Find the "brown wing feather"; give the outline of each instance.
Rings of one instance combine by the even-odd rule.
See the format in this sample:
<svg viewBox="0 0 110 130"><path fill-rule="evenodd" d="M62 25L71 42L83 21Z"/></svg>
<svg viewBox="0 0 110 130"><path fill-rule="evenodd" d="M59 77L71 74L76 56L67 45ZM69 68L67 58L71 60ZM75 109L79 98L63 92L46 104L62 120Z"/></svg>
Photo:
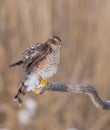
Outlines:
<svg viewBox="0 0 110 130"><path fill-rule="evenodd" d="M46 58L46 56L52 52L52 51L51 47L47 44L46 43L40 44L42 43L38 43L36 44L35 44L29 48L24 51L23 56L23 68L24 68L26 72L28 72L33 71L31 70L35 67L33 66L37 66L38 63L45 58Z"/></svg>

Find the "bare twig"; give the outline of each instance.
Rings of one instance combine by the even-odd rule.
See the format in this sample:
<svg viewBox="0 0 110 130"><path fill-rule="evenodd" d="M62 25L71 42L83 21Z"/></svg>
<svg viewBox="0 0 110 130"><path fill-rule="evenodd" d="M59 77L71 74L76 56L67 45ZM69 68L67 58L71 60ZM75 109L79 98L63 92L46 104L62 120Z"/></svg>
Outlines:
<svg viewBox="0 0 110 130"><path fill-rule="evenodd" d="M96 89L92 86L88 84L78 84L74 85L70 84L64 84L54 83L50 83L50 89L49 87L48 91L56 91L63 92L78 93L85 94L89 95L94 105L98 108L106 110L110 110L110 101L104 101L100 98Z"/></svg>

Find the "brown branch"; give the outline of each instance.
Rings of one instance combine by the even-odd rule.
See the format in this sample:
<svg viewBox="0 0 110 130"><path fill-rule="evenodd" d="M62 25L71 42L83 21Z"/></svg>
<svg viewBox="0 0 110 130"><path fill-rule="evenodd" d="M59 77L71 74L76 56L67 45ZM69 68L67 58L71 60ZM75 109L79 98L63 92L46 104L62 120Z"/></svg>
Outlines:
<svg viewBox="0 0 110 130"><path fill-rule="evenodd" d="M98 108L106 110L110 110L110 101L104 101L100 98L96 89L92 86L88 84L78 84L74 85L70 84L64 84L54 83L50 83L50 89L49 87L48 91L56 91L63 92L78 93L85 94L89 95L94 105Z"/></svg>

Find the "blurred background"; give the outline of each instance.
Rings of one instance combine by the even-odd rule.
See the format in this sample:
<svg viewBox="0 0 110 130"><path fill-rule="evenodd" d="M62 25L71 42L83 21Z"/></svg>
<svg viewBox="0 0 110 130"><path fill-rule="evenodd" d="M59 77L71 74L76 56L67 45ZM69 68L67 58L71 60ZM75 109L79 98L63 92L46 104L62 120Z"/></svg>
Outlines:
<svg viewBox="0 0 110 130"><path fill-rule="evenodd" d="M16 102L13 101L13 97L16 93L18 84L22 76L22 70L19 68L9 69L9 65L21 57L22 51L33 43L37 41L38 42L43 42L47 40L51 35L55 35L59 36L64 44L62 48L61 59L58 71L55 77L51 81L63 83L67 83L72 82L76 84L79 83L88 83L96 87L98 91L100 96L105 100L110 100L110 1L108 0L40 0L0 0L0 130L59 130L110 130L110 112L108 111L100 110L95 107L87 95L75 94L55 92L46 92L42 95L37 95L31 92L26 95L24 102L22 107L18 107Z"/></svg>

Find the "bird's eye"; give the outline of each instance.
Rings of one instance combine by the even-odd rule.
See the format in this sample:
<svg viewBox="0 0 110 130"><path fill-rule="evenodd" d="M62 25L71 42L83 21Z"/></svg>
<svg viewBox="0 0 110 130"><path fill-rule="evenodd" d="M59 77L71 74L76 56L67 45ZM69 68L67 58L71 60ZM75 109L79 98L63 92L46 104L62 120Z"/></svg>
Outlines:
<svg viewBox="0 0 110 130"><path fill-rule="evenodd" d="M54 42L58 45L60 45L60 41L58 40L57 40Z"/></svg>

